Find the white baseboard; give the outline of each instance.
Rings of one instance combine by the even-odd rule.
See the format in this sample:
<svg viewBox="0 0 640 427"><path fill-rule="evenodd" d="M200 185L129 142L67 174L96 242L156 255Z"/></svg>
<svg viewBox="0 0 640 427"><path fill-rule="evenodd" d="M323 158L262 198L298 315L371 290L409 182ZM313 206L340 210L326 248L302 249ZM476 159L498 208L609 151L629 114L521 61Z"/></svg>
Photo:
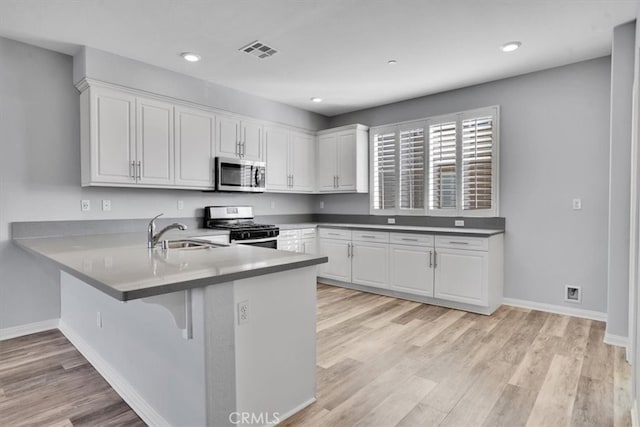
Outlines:
<svg viewBox="0 0 640 427"><path fill-rule="evenodd" d="M536 302L529 301L509 298L503 298L503 304L511 306L548 312L558 314L571 316L606 322L607 318L607 314L606 313L583 309Z"/></svg>
<svg viewBox="0 0 640 427"><path fill-rule="evenodd" d="M48 320L7 328L0 329L0 341L11 339L36 333L54 329L57 329L59 324L59 319L50 319Z"/></svg>
<svg viewBox="0 0 640 427"><path fill-rule="evenodd" d="M637 400L634 400L631 410L630 409L631 415L631 423L632 427L639 427L638 420L638 404Z"/></svg>
<svg viewBox="0 0 640 427"><path fill-rule="evenodd" d="M279 416L279 423L280 423L289 418L308 406L316 402L316 398L314 397L310 399L297 406L286 413Z"/></svg>
<svg viewBox="0 0 640 427"><path fill-rule="evenodd" d="M628 337L621 336L612 334L605 332L604 339L604 343L611 345L627 348L628 348L629 341L628 343Z"/></svg>
<svg viewBox="0 0 640 427"><path fill-rule="evenodd" d="M156 410L143 399L129 383L129 382L116 371L89 345L60 318L59 325L59 329L67 338L122 398L140 417L147 425L154 426L165 426L169 427L170 425Z"/></svg>

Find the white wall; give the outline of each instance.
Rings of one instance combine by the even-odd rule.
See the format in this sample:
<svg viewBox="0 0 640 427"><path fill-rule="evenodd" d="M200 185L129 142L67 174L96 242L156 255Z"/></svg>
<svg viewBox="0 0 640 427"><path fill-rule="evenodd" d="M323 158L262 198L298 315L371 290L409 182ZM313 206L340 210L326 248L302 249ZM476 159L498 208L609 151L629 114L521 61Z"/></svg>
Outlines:
<svg viewBox="0 0 640 427"><path fill-rule="evenodd" d="M501 108L501 135L500 216L506 217L505 253L505 297L603 312L607 311L607 260L610 58L605 57L571 65L334 117L330 126L357 123L373 126L498 104ZM578 306L564 302L564 284L582 286L582 304ZM357 197L348 206L351 213L368 214L368 197ZM323 196L329 212L345 199L340 196ZM571 202L573 197L582 198L583 210L573 212Z"/></svg>
<svg viewBox="0 0 640 427"><path fill-rule="evenodd" d="M149 218L163 211L167 217L193 217L197 209L210 204L253 204L257 215L313 212L313 196L268 194L254 195L206 193L194 191L134 189L84 188L80 185L79 95L73 84L71 57L0 37L0 133L0 277L0 329L60 317L59 283L57 271L16 247L10 242L9 223L17 221ZM239 113L263 112L249 109L254 101L279 121L293 125L311 125L323 120L320 116L269 101L257 102L256 98L234 91L235 102L229 93L225 102L234 104ZM80 212L80 199L89 199L93 208L90 212ZM112 212L101 212L101 199L111 199ZM177 200L184 200L184 210L177 211ZM160 72L164 83L168 84L167 76ZM153 75L147 74L150 80L155 80ZM127 68L134 75L135 70Z"/></svg>
<svg viewBox="0 0 640 427"><path fill-rule="evenodd" d="M635 21L614 28L612 48L610 130L609 185L608 263L607 287L608 291L607 305L608 309L607 334L628 337L629 260L630 230L630 200L632 93L634 68L635 34Z"/></svg>

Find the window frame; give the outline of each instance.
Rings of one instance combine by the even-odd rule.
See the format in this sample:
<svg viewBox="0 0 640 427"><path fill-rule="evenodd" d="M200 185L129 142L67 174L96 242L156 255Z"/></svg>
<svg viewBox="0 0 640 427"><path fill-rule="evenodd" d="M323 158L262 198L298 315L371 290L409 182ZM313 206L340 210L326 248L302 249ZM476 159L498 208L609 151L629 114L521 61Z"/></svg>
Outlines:
<svg viewBox="0 0 640 427"><path fill-rule="evenodd" d="M458 217L495 217L499 215L499 197L500 193L499 182L500 158L500 105L493 105L464 111L378 126L370 128L369 144L370 148L369 172L370 178L370 193L369 210L371 215L392 216L435 216ZM491 164L492 190L492 203L490 209L464 209L464 195L462 145L462 121L483 116L492 116L492 160ZM456 209L430 209L429 204L429 189L431 182L430 170L431 152L429 127L435 124L456 121ZM400 167L400 132L422 126L424 134L424 205L422 209L403 209L399 207L400 203L401 176ZM374 209L374 141L375 134L395 132L395 171L396 175L395 196L395 208L385 209Z"/></svg>

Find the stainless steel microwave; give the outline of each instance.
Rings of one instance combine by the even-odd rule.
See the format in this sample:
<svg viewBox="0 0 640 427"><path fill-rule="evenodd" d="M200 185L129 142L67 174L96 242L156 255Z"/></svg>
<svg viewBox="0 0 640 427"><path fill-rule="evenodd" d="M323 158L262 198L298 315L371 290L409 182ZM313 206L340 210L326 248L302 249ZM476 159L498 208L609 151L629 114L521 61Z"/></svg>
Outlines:
<svg viewBox="0 0 640 427"><path fill-rule="evenodd" d="M216 191L222 191L245 192L265 192L265 187L266 163L262 162L242 160L231 158L216 157Z"/></svg>

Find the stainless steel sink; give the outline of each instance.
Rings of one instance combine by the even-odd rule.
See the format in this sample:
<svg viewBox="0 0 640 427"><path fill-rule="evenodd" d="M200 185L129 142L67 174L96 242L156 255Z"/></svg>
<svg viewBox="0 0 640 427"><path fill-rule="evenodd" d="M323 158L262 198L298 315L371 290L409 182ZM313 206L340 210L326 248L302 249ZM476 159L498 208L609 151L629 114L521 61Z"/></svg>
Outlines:
<svg viewBox="0 0 640 427"><path fill-rule="evenodd" d="M229 246L222 244L214 243L209 241L196 239L180 239L178 240L164 240L161 245L163 249L179 249L188 250L209 249L222 247Z"/></svg>

